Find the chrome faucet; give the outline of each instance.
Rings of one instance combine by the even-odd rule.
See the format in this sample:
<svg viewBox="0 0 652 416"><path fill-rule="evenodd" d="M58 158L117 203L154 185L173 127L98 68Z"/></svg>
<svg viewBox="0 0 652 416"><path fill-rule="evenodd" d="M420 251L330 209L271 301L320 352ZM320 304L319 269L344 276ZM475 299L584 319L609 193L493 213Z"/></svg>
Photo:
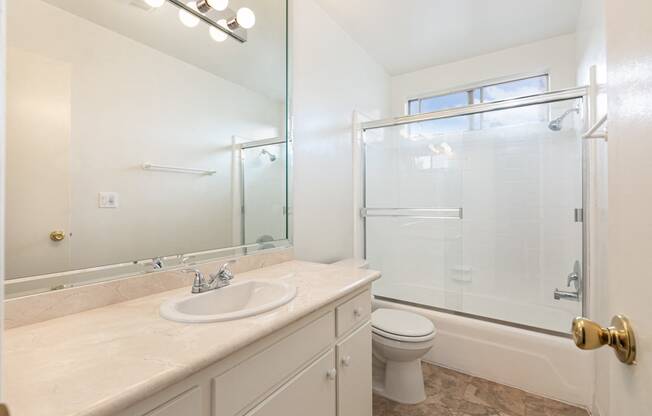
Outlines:
<svg viewBox="0 0 652 416"><path fill-rule="evenodd" d="M183 269L182 272L187 273L194 273L195 276L193 281L192 290L193 294L203 293L208 291L222 288L229 285L234 276L233 272L229 269L229 263L224 263L220 268L217 273L210 275L210 279L207 281L203 274L200 270L193 268L187 269Z"/></svg>
<svg viewBox="0 0 652 416"><path fill-rule="evenodd" d="M165 265L164 264L163 260L161 257L157 257L152 259L152 266L153 270L159 270L163 269Z"/></svg>
<svg viewBox="0 0 652 416"><path fill-rule="evenodd" d="M555 289L554 294L554 299L558 300L562 299L580 301L581 284L579 272L575 271L568 275L567 280L567 287L570 288L572 286L575 288L572 291Z"/></svg>

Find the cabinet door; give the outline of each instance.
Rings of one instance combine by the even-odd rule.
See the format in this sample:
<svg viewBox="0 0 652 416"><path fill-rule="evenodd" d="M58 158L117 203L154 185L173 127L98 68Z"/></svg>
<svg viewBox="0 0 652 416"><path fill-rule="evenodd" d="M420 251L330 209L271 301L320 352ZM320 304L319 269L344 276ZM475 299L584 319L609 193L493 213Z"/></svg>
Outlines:
<svg viewBox="0 0 652 416"><path fill-rule="evenodd" d="M337 345L338 377L337 387L338 391L338 416L372 416L372 352L371 323L367 323L343 341Z"/></svg>
<svg viewBox="0 0 652 416"><path fill-rule="evenodd" d="M201 395L199 387L196 387L178 396L148 413L144 416L201 416Z"/></svg>
<svg viewBox="0 0 652 416"><path fill-rule="evenodd" d="M336 373L333 349L319 359L251 411L247 416L336 416Z"/></svg>

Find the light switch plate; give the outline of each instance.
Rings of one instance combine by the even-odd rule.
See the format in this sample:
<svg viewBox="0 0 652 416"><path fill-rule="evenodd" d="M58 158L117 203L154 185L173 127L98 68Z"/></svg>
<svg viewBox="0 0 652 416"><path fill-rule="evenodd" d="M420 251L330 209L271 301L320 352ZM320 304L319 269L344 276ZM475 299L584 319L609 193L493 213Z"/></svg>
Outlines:
<svg viewBox="0 0 652 416"><path fill-rule="evenodd" d="M119 197L118 193L114 192L99 192L99 208L119 208Z"/></svg>

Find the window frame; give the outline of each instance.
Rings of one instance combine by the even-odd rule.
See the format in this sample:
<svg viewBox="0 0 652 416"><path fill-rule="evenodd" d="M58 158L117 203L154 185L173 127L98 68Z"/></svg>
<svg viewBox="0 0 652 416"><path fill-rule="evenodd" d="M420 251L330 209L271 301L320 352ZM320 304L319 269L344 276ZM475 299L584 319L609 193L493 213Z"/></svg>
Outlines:
<svg viewBox="0 0 652 416"><path fill-rule="evenodd" d="M488 87L542 77L546 77L546 88L544 92L551 92L551 77L549 71L536 72L516 75L484 81L433 93L422 94L408 97L405 106L405 115L416 115L410 113L411 103L417 101L418 114L426 114L421 111L423 101L429 99L447 96L466 92L467 96L467 105L474 104L475 91L479 91L479 103L484 103L484 89ZM482 124L482 113L469 117L469 130L475 130L481 128ZM515 96L514 98L518 98L523 96Z"/></svg>

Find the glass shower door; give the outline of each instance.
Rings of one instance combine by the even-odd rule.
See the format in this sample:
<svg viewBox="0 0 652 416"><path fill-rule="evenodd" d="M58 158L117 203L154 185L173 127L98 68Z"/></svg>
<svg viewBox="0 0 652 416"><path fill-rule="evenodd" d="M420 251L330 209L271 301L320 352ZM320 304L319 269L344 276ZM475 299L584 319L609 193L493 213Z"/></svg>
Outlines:
<svg viewBox="0 0 652 416"><path fill-rule="evenodd" d="M579 114L580 99L559 102L365 131L365 238L366 256L372 267L383 271L383 276L373 288L376 296L511 324L556 332L568 332L568 322L582 311L581 293L573 300L572 294L582 288L582 164L581 121ZM555 298L555 289L571 293L570 297ZM551 123L563 113L565 118L557 123Z"/></svg>
<svg viewBox="0 0 652 416"><path fill-rule="evenodd" d="M463 145L462 134L457 131L458 125L466 122L465 117L449 120L423 123L369 131L365 132L365 245L366 257L372 267L382 271L384 276L373 287L376 296L453 310L463 310L462 288L453 282L464 274L459 271L463 266L462 192Z"/></svg>

